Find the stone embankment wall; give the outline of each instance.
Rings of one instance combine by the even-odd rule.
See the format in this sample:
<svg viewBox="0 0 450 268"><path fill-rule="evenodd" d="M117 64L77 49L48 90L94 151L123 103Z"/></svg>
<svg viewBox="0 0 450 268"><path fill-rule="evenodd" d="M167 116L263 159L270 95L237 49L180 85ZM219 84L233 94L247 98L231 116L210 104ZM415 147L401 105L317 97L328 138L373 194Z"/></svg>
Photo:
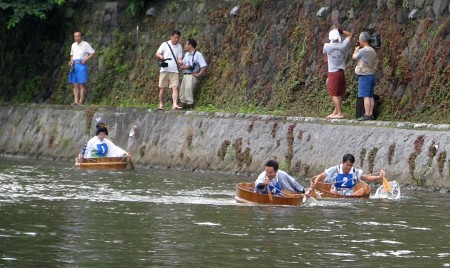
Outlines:
<svg viewBox="0 0 450 268"><path fill-rule="evenodd" d="M354 153L356 160L355 166L362 168L366 173L375 173L384 167L390 180L397 180L403 184L420 185L430 188L450 188L450 125L439 125L381 122L374 121L361 123L353 120L330 120L300 117L277 117L273 116L199 112L155 112L142 109L70 108L59 106L36 106L22 107L0 106L0 155L70 161L77 155L82 145L93 135L96 118L106 122L109 127L109 138L119 145L132 153L136 163L141 166L217 172L256 174L262 170L264 162L269 159L276 159L280 162L281 168L300 178L308 178L341 161L342 155L346 153Z"/></svg>
<svg viewBox="0 0 450 268"><path fill-rule="evenodd" d="M87 103L96 105L130 107L158 104L158 78L159 72L154 55L160 44L168 39L173 28L182 32L180 42L184 43L189 36L198 40L198 49L206 58L209 67L197 93L196 105L230 111L262 109L256 113L275 112L285 115L324 117L334 110L326 88L327 64L322 53L323 44L328 42L328 34L333 24L355 33L346 58L346 95L343 102L344 115L353 114L357 89L357 78L354 72L356 63L350 58L359 33L364 30L373 30L381 35L382 47L377 50L376 93L381 96L380 119L391 121L403 121L449 123L450 113L449 91L450 85L450 33L449 0L221 0L160 0L146 1L142 10L133 17L129 8L131 3L142 2L122 0L91 1L73 0L53 11L44 22L27 18L13 30L0 29L0 102L25 103L69 104L73 102L71 87L67 82L69 52L73 42L72 31L78 28L85 33L85 38L97 52L89 64L89 77ZM238 13L229 12L238 5Z"/></svg>

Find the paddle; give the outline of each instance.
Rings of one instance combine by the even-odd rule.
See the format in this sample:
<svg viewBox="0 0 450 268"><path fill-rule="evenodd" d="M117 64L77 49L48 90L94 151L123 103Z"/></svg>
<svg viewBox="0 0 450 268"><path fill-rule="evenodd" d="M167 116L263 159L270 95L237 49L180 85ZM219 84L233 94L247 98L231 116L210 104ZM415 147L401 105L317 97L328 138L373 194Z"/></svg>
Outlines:
<svg viewBox="0 0 450 268"><path fill-rule="evenodd" d="M306 204L311 197L313 201L313 202L317 202L316 198L315 189L311 189L311 188L310 186L309 194L308 196L305 189L305 193L303 199L303 203ZM317 176L313 176L315 177L311 178L311 181L314 181L315 180Z"/></svg>
<svg viewBox="0 0 450 268"><path fill-rule="evenodd" d="M271 193L269 185L267 185L266 187L268 194L270 204L271 203L273 203L273 200L272 193Z"/></svg>
<svg viewBox="0 0 450 268"><path fill-rule="evenodd" d="M78 158L79 168L82 168L83 159L80 155Z"/></svg>
<svg viewBox="0 0 450 268"><path fill-rule="evenodd" d="M391 193L392 189L391 191L391 187L385 176L383 176L382 179L383 187L385 191L385 192L390 193ZM382 159L382 166L384 166L384 159Z"/></svg>
<svg viewBox="0 0 450 268"><path fill-rule="evenodd" d="M383 185L385 192L390 193L391 193L392 189L391 191L391 187L390 184L386 178L386 177L383 176L382 178L383 182Z"/></svg>
<svg viewBox="0 0 450 268"><path fill-rule="evenodd" d="M130 164L130 168L133 170L135 170L135 165L133 160L132 160L131 156L127 157L129 158Z"/></svg>
<svg viewBox="0 0 450 268"><path fill-rule="evenodd" d="M312 200L312 202L317 202L313 195L313 193L311 190L310 196L307 196L305 192L305 194L299 193L294 193L287 190L282 190L282 193L283 197L292 197L296 198L303 197L303 204L305 204L309 201L307 200Z"/></svg>

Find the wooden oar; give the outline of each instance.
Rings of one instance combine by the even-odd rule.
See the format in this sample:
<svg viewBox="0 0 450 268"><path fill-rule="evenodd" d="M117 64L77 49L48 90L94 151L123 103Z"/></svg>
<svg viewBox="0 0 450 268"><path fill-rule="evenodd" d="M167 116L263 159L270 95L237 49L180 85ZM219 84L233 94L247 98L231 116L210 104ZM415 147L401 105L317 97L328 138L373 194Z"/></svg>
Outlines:
<svg viewBox="0 0 450 268"><path fill-rule="evenodd" d="M305 205L310 197L314 199L315 201L317 196L316 197L315 188L314 190L310 188L310 192L308 197L308 195L306 195L306 189L305 192L303 200L303 203L305 203ZM317 176L313 176L315 177L311 178L311 181L315 181L315 180Z"/></svg>
<svg viewBox="0 0 450 268"><path fill-rule="evenodd" d="M270 204L271 203L273 203L273 200L272 193L271 193L269 185L266 186L267 190Z"/></svg>
<svg viewBox="0 0 450 268"><path fill-rule="evenodd" d="M383 185L385 192L390 193L391 193L392 189L391 191L391 187L387 179L385 178L387 177L382 177L383 183Z"/></svg>
<svg viewBox="0 0 450 268"><path fill-rule="evenodd" d="M130 168L133 170L135 170L135 166L134 162L131 157L132 156L128 157L130 162Z"/></svg>
<svg viewBox="0 0 450 268"><path fill-rule="evenodd" d="M77 160L79 164L79 168L81 168L83 163L83 158L79 157L78 158Z"/></svg>
<svg viewBox="0 0 450 268"><path fill-rule="evenodd" d="M306 204L310 198L314 201L317 201L314 196L313 197L311 192L310 196L307 196L305 192L305 194L299 193L294 193L287 190L283 190L282 192L283 196L288 197L293 197L298 198L303 197L303 204Z"/></svg>

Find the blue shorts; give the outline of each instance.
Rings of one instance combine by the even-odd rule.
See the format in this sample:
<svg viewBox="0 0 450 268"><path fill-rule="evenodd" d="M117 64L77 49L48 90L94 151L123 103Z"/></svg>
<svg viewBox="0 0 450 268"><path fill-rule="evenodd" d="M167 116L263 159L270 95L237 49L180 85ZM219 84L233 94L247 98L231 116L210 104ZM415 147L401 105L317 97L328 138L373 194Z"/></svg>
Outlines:
<svg viewBox="0 0 450 268"><path fill-rule="evenodd" d="M69 72L68 82L73 84L74 83L82 84L86 84L88 79L88 68L87 64L83 64L82 65L81 60L74 60L73 71L71 72Z"/></svg>
<svg viewBox="0 0 450 268"><path fill-rule="evenodd" d="M375 81L375 76L373 75L359 75L358 78L358 97L373 97L374 95Z"/></svg>

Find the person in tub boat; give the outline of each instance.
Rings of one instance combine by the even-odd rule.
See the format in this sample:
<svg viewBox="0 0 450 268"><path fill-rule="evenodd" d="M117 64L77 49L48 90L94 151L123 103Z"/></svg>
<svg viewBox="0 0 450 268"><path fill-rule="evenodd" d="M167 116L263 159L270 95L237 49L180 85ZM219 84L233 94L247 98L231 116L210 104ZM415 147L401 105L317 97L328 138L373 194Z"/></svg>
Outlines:
<svg viewBox="0 0 450 268"><path fill-rule="evenodd" d="M91 158L112 157L120 157L131 156L130 153L117 146L112 142L105 137L109 134L107 128L105 124L101 122L96 125L96 135L87 142L83 147L79 156L80 160L84 158Z"/></svg>
<svg viewBox="0 0 450 268"><path fill-rule="evenodd" d="M279 165L277 161L273 160L268 160L265 165L265 170L258 177L255 182L256 192L268 194L267 190L267 186L269 186L271 193L274 195L283 196L283 190L287 190L291 192L298 193L305 193L305 188L301 185L293 178L285 172L279 169Z"/></svg>
<svg viewBox="0 0 450 268"><path fill-rule="evenodd" d="M353 167L356 158L351 154L344 154L342 164L328 168L321 174L317 175L315 179L311 181L311 191L315 189L316 183L321 182L330 183L332 184L331 193L349 196L357 196L365 194L363 188L356 190L354 188L360 180L368 182L373 182L382 180L385 175L385 171L381 170L379 176L373 175L369 175L363 174L363 170Z"/></svg>

